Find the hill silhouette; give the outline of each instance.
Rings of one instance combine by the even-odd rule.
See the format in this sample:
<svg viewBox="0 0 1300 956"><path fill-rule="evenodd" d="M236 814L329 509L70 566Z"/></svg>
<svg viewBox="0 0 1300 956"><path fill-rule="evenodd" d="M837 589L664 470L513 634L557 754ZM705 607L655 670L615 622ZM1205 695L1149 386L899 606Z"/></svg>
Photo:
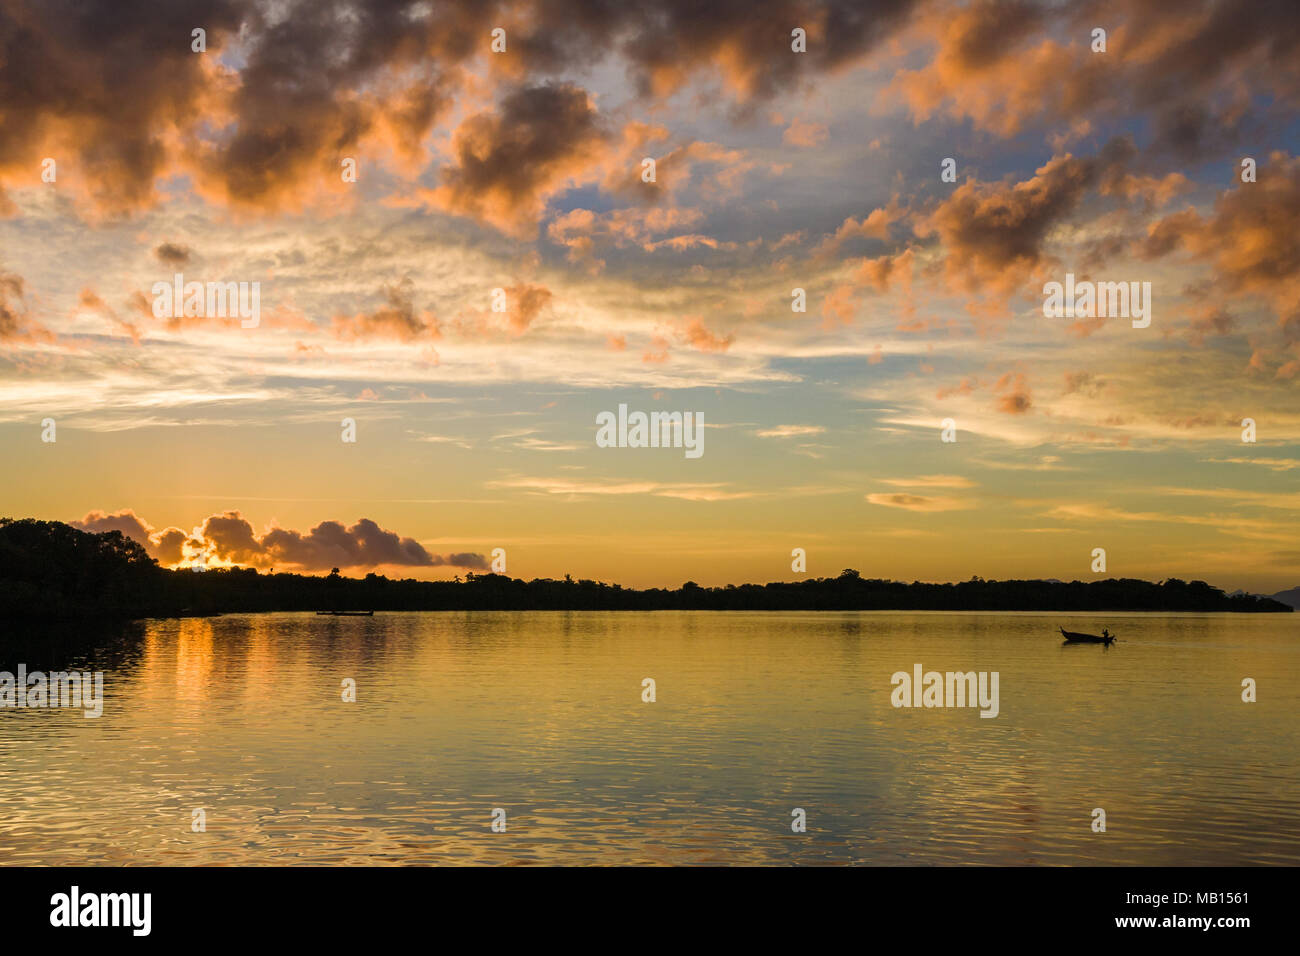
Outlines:
<svg viewBox="0 0 1300 956"><path fill-rule="evenodd" d="M1293 608L1272 599L1242 594L1230 596L1202 581L1115 579L1085 582L1031 580L987 581L977 577L958 583L902 582L865 578L848 568L836 577L707 588L688 581L678 589L633 589L591 580L517 579L498 574L469 574L463 582L392 579L372 573L360 578L282 573L263 573L251 568L226 568L203 571L161 569L139 543L116 532L88 533L55 521L0 519L0 619L118 619L243 612L338 610L835 610L1190 611L1291 612Z"/></svg>
<svg viewBox="0 0 1300 956"><path fill-rule="evenodd" d="M1272 599L1291 607L1294 609L1300 608L1300 587L1296 587L1290 589L1281 591L1271 595Z"/></svg>

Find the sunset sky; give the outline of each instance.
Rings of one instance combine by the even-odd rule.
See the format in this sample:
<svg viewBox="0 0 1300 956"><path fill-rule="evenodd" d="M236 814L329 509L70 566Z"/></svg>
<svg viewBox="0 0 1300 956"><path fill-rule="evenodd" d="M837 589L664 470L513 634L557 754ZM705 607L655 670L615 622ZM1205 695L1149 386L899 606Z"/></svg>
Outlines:
<svg viewBox="0 0 1300 956"><path fill-rule="evenodd" d="M940 0L715 2L272 2L185 0L164 4L0 1L0 514L127 530L162 560L439 578L483 569L494 547L506 549L511 576L592 578L638 586L792 580L791 548L806 548L809 573L933 580L1018 577L1092 578L1092 549L1107 549L1107 576L1203 578L1220 587L1269 592L1300 585L1300 15L1295 1L999 3ZM1043 284L1077 279L1152 283L1152 324L1141 330L1124 318L1044 318ZM619 408L703 413L706 450L597 448L596 415ZM219 317L154 318L152 287L182 272L187 281L260 283L260 325ZM957 442L940 442L942 419L955 420ZM341 441L342 419L356 420L356 443ZM794 288L806 290L807 312L791 311ZM1256 421L1257 441L1242 442L1242 419ZM806 53L791 50L793 29L806 30ZM192 51L194 28L206 30L206 52Z"/></svg>

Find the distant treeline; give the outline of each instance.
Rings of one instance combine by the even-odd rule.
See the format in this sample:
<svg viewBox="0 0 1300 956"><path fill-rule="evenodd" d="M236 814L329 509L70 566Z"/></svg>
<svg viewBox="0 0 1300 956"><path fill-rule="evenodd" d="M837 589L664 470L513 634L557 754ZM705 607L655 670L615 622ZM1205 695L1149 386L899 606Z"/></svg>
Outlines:
<svg viewBox="0 0 1300 956"><path fill-rule="evenodd" d="M0 618L131 618L241 612L339 610L915 610L1192 611L1289 612L1293 609L1275 600L1247 595L1228 595L1204 582L1172 579L1156 583L1133 579L1064 582L1036 580L988 581L977 578L956 584L908 583L864 578L850 568L833 578L706 588L689 581L677 589L636 590L589 580L514 579L498 574L469 574L464 581L395 580L372 573L361 579L343 577L336 570L327 576L259 572L254 569L171 570L160 568L140 544L116 532L91 534L58 522L0 519Z"/></svg>

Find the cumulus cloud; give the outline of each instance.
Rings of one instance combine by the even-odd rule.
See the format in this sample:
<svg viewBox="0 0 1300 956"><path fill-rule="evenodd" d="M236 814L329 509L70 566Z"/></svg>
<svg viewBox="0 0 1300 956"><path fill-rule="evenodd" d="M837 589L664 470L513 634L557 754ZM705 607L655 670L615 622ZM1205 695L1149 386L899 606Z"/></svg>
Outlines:
<svg viewBox="0 0 1300 956"><path fill-rule="evenodd" d="M237 31L246 14L239 3L226 0L184 0L161 8L139 3L87 5L72 10L62 3L6 2L0 22L0 102L0 185L25 182L44 156L57 157L62 168L78 170L69 184L84 191L95 205L109 214L133 210L155 199L154 183L168 171L168 141L180 126L197 125L213 77L210 59L190 52L190 30L202 23L214 44Z"/></svg>
<svg viewBox="0 0 1300 956"><path fill-rule="evenodd" d="M965 292L987 290L1005 295L1027 286L1044 258L1043 246L1051 229L1075 211L1090 188L1118 176L1133 150L1126 140L1115 140L1096 157L1078 158L1068 154L1055 157L1037 170L1033 177L1017 183L984 183L971 179L959 186L934 211L917 222L918 235L937 235L943 246L945 272L955 288Z"/></svg>
<svg viewBox="0 0 1300 956"><path fill-rule="evenodd" d="M527 238L533 236L547 199L569 182L581 179L592 164L592 153L607 137L594 105L586 91L566 83L519 88L505 97L496 112L478 113L462 122L453 137L454 162L441 171L441 183L429 196L445 210L486 220L504 231Z"/></svg>
<svg viewBox="0 0 1300 956"><path fill-rule="evenodd" d="M922 67L900 70L885 95L902 98L919 122L941 113L1008 137L1033 126L1059 129L1061 117L1073 118L1065 138L1087 135L1094 118L1120 114L1148 117L1159 146L1189 157L1224 148L1249 133L1257 106L1242 91L1267 92L1278 104L1300 102L1300 23L1289 0L1202 0L1180 9L1176 18L1164 4L1095 0L1056 5L1020 0L934 0L909 25L905 46L929 51ZM1091 31L1099 25L1108 29L1106 53L1093 53Z"/></svg>
<svg viewBox="0 0 1300 956"><path fill-rule="evenodd" d="M338 176L342 159L387 166L414 185L431 158L430 133L460 105L471 111L452 135L452 157L431 194L440 206L521 236L534 228L541 205L568 180L604 165L601 146L621 147L604 127L589 94L559 77L599 67L612 53L621 60L644 102L664 99L694 77L720 77L739 109L859 61L904 24L916 0L887 0L868 11L852 0L766 0L759 16L743 5L725 5L703 18L690 0L645 7L634 4L593 7L577 0L524 3L511 12L472 0L449 0L434 7L415 1L337 0L266 5L258 0L177 0L162 14L138 3L68 15L58 3L12 0L0 20L0 101L9 105L0 117L0 214L15 212L4 188L27 184L42 156L54 156L78 171L70 186L105 216L133 213L161 199L160 182L183 174L206 199L246 212L337 205L348 189ZM771 23L802 24L816 53L792 55L788 28L773 30ZM487 55L489 30L509 20L509 58ZM816 124L795 124L790 134L797 142L818 143L824 134ZM190 30L201 24L206 33L207 55L190 51ZM485 92L498 104L474 113Z"/></svg>
<svg viewBox="0 0 1300 956"><path fill-rule="evenodd" d="M143 544L147 544L152 530L144 521L136 516L131 509L111 514L98 510L89 512L82 520L70 522L71 526L92 533L100 533L116 531Z"/></svg>
<svg viewBox="0 0 1300 956"><path fill-rule="evenodd" d="M306 533L273 526L259 536L238 510L206 518L199 536L214 557L231 563L319 570L335 567L374 567L383 565L421 567L452 566L486 570L488 565L483 555L463 553L445 555L431 554L415 540L381 528L373 520L364 518L349 527L338 521L324 521Z"/></svg>
<svg viewBox="0 0 1300 956"><path fill-rule="evenodd" d="M112 513L96 510L89 512L80 520L69 522L72 527L92 533L100 533L116 531L144 546L149 555L165 566L176 565L198 553L200 545L191 539L190 535L178 528L156 529L129 509Z"/></svg>
<svg viewBox="0 0 1300 956"><path fill-rule="evenodd" d="M176 0L162 14L145 4L116 4L70 16L61 3L9 0L0 21L0 103L0 214L13 214L5 189L26 184L42 156L66 157L78 175L68 183L106 214L131 212L158 200L160 181L186 174L206 198L246 210L292 207L323 198L336 206L343 191L338 165L345 156L396 165L413 183L429 159L430 133L457 108L492 96L498 107L469 114L452 136L453 157L434 192L444 207L522 235L534 226L539 205L593 157L603 137L590 96L560 77L590 73L613 57L626 70L640 101L655 107L693 81L714 82L740 113L836 72L867 63L886 65L920 47L928 53L919 67L899 70L893 87L919 120L941 112L1007 134L1068 115L1080 136L1090 130L1089 114L1148 113L1161 143L1180 150L1205 148L1249 133L1260 105L1242 92L1249 89L1281 107L1300 98L1300 29L1290 0L1203 0L1171 18L1161 5L1100 0L1058 5L1002 0L782 0L715 5L702 17L695 0L669 0L651 5L528 0L509 10L471 0L374 2L367 0L266 4L258 0ZM800 148L824 143L825 126L798 118L785 131L786 142ZM488 32L508 21L509 57L486 55ZM1088 48L1090 26L1103 23L1110 27L1111 53L1097 56ZM796 23L808 33L808 53L791 54L789 28ZM190 30L200 23L207 32L208 55L190 52Z"/></svg>
<svg viewBox="0 0 1300 956"><path fill-rule="evenodd" d="M487 571L489 565L483 555L475 553L432 554L415 540L384 529L371 519L362 518L349 527L338 521L324 521L306 533L274 526L259 534L239 510L210 515L190 534L178 528L156 529L129 509L113 513L94 510L78 521L69 522L73 527L96 533L116 530L144 545L151 556L164 565L174 565L200 558L236 565L315 571L333 568L370 568L382 566L427 567L449 566Z"/></svg>
<svg viewBox="0 0 1300 956"><path fill-rule="evenodd" d="M1218 279L1233 292L1260 293L1273 299L1281 306L1298 305L1297 294L1300 289L1300 231L1295 228L1300 219L1300 159L1275 151L1256 183L1236 183L1217 197L1212 212L1203 216L1193 209L1182 210L1151 223L1141 250L1146 258L1156 259L1181 249L1198 259L1212 262Z"/></svg>
<svg viewBox="0 0 1300 956"><path fill-rule="evenodd" d="M1273 337L1259 341L1253 362L1261 367L1280 360L1279 377L1290 377L1289 362L1300 360L1300 228L1300 158L1275 151L1263 166L1257 183L1236 183L1218 195L1211 210L1205 215L1190 207L1152 222L1137 250L1144 259L1159 259L1179 253L1212 267L1215 281L1207 287L1212 299L1194 310L1188 331L1195 342L1209 335L1224 335L1236 328L1236 320L1227 307L1228 297L1252 296L1267 304L1277 319Z"/></svg>
<svg viewBox="0 0 1300 956"><path fill-rule="evenodd" d="M887 206L877 208L861 220L850 217L846 218L833 235L827 237L814 251L814 255L824 256L836 254L845 242L854 238L868 238L884 240L889 238L889 226L903 217L904 210L900 208L896 196Z"/></svg>

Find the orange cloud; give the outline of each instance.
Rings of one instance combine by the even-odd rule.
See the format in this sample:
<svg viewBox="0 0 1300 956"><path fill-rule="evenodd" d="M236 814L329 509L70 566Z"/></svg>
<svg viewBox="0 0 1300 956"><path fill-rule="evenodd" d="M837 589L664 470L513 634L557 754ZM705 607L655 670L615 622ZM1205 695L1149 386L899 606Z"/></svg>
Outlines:
<svg viewBox="0 0 1300 956"><path fill-rule="evenodd" d="M54 342L56 337L47 329L29 316L25 299L24 281L20 276L0 271L0 345L24 343Z"/></svg>
<svg viewBox="0 0 1300 956"><path fill-rule="evenodd" d="M587 209L574 209L551 221L547 228L547 236L553 242L566 247L568 260L578 264L586 264L592 272L600 272L606 263L595 255L596 250L605 246L624 247L634 244L652 252L659 244L651 237L671 230L692 227L704 217L702 211L696 208L668 206L622 208L599 214Z"/></svg>
<svg viewBox="0 0 1300 956"><path fill-rule="evenodd" d="M713 352L723 352L727 350L734 340L733 334L723 337L709 331L700 318L690 318L678 334L692 347L700 351Z"/></svg>
<svg viewBox="0 0 1300 956"><path fill-rule="evenodd" d="M407 342L423 339L438 339L441 335L440 326L433 314L427 311L417 311L414 302L414 287L409 277L404 277L400 282L386 286L381 290L387 301L386 305L370 312L358 313L352 316L335 316L332 320L333 333L339 338L348 341L376 338L387 338Z"/></svg>
<svg viewBox="0 0 1300 956"><path fill-rule="evenodd" d="M530 285L525 283L507 288L508 321L515 334L521 334L526 331L545 306L549 304L552 298L551 290L539 285Z"/></svg>
<svg viewBox="0 0 1300 956"><path fill-rule="evenodd" d="M936 234L942 241L946 274L954 286L963 291L991 291L1004 297L1014 290L1023 289L1042 259L1042 245L1050 228L1077 208L1089 186L1096 180L1097 164L1095 160L1080 160L1068 155L1053 158L1029 180L1013 184L983 184L971 179L959 187L928 216L916 225L919 235Z"/></svg>
<svg viewBox="0 0 1300 956"><path fill-rule="evenodd" d="M953 395L962 395L969 394L980 386L976 379L970 377L966 377L956 386L949 386L940 388L936 393L936 399L941 400Z"/></svg>
<svg viewBox="0 0 1300 956"><path fill-rule="evenodd" d="M900 207L895 195L886 207L877 207L861 221L848 216L832 236L827 237L814 251L814 256L825 256L835 254L845 241L854 238L871 238L885 240L889 238L889 227L903 218L907 211Z"/></svg>
<svg viewBox="0 0 1300 956"><path fill-rule="evenodd" d="M829 139L829 131L824 124L805 121L799 118L795 118L783 134L783 142L789 145L807 148L813 148L822 144Z"/></svg>
<svg viewBox="0 0 1300 956"><path fill-rule="evenodd" d="M1022 373L1007 373L1000 377L993 387L995 391L1001 392L997 405L999 411L1009 414L1026 414L1032 406L1032 398Z"/></svg>
<svg viewBox="0 0 1300 956"><path fill-rule="evenodd" d="M144 334L140 327L134 323L123 320L116 313L94 290L88 287L82 289L78 296L78 307L95 311L108 318L114 330L129 335L136 346L140 345Z"/></svg>
<svg viewBox="0 0 1300 956"><path fill-rule="evenodd" d="M1292 362L1300 357L1300 229L1300 158L1275 151L1259 170L1257 183L1238 183L1219 194L1210 213L1204 216L1190 208L1161 218L1150 225L1138 251L1146 259L1159 259L1181 250L1196 261L1210 263L1215 279L1207 288L1212 300L1201 303L1193 313L1188 332L1195 342L1208 335L1225 334L1235 328L1235 320L1227 308L1227 301L1247 294L1267 302L1278 322L1273 337L1257 342L1250 363L1255 370L1266 371L1270 362L1281 363L1275 374L1288 379L1296 373Z"/></svg>
<svg viewBox="0 0 1300 956"><path fill-rule="evenodd" d="M1224 146L1248 126L1252 105L1244 92L1294 104L1300 97L1300 36L1291 28L1294 11L1282 4L1266 13L1250 0L1212 0L1194 5L1172 18L1164 5L1088 0L1055 6L1024 0L933 0L909 24L902 47L906 53L919 46L933 51L920 69L901 69L881 96L886 102L901 97L919 123L940 112L1008 138L1035 124L1055 126L1061 117L1071 117L1068 131L1053 130L1058 146L1091 131L1090 116L1149 115L1159 148L1174 150L1184 157ZM1107 30L1107 52L1092 51L1092 30L1099 25Z"/></svg>

